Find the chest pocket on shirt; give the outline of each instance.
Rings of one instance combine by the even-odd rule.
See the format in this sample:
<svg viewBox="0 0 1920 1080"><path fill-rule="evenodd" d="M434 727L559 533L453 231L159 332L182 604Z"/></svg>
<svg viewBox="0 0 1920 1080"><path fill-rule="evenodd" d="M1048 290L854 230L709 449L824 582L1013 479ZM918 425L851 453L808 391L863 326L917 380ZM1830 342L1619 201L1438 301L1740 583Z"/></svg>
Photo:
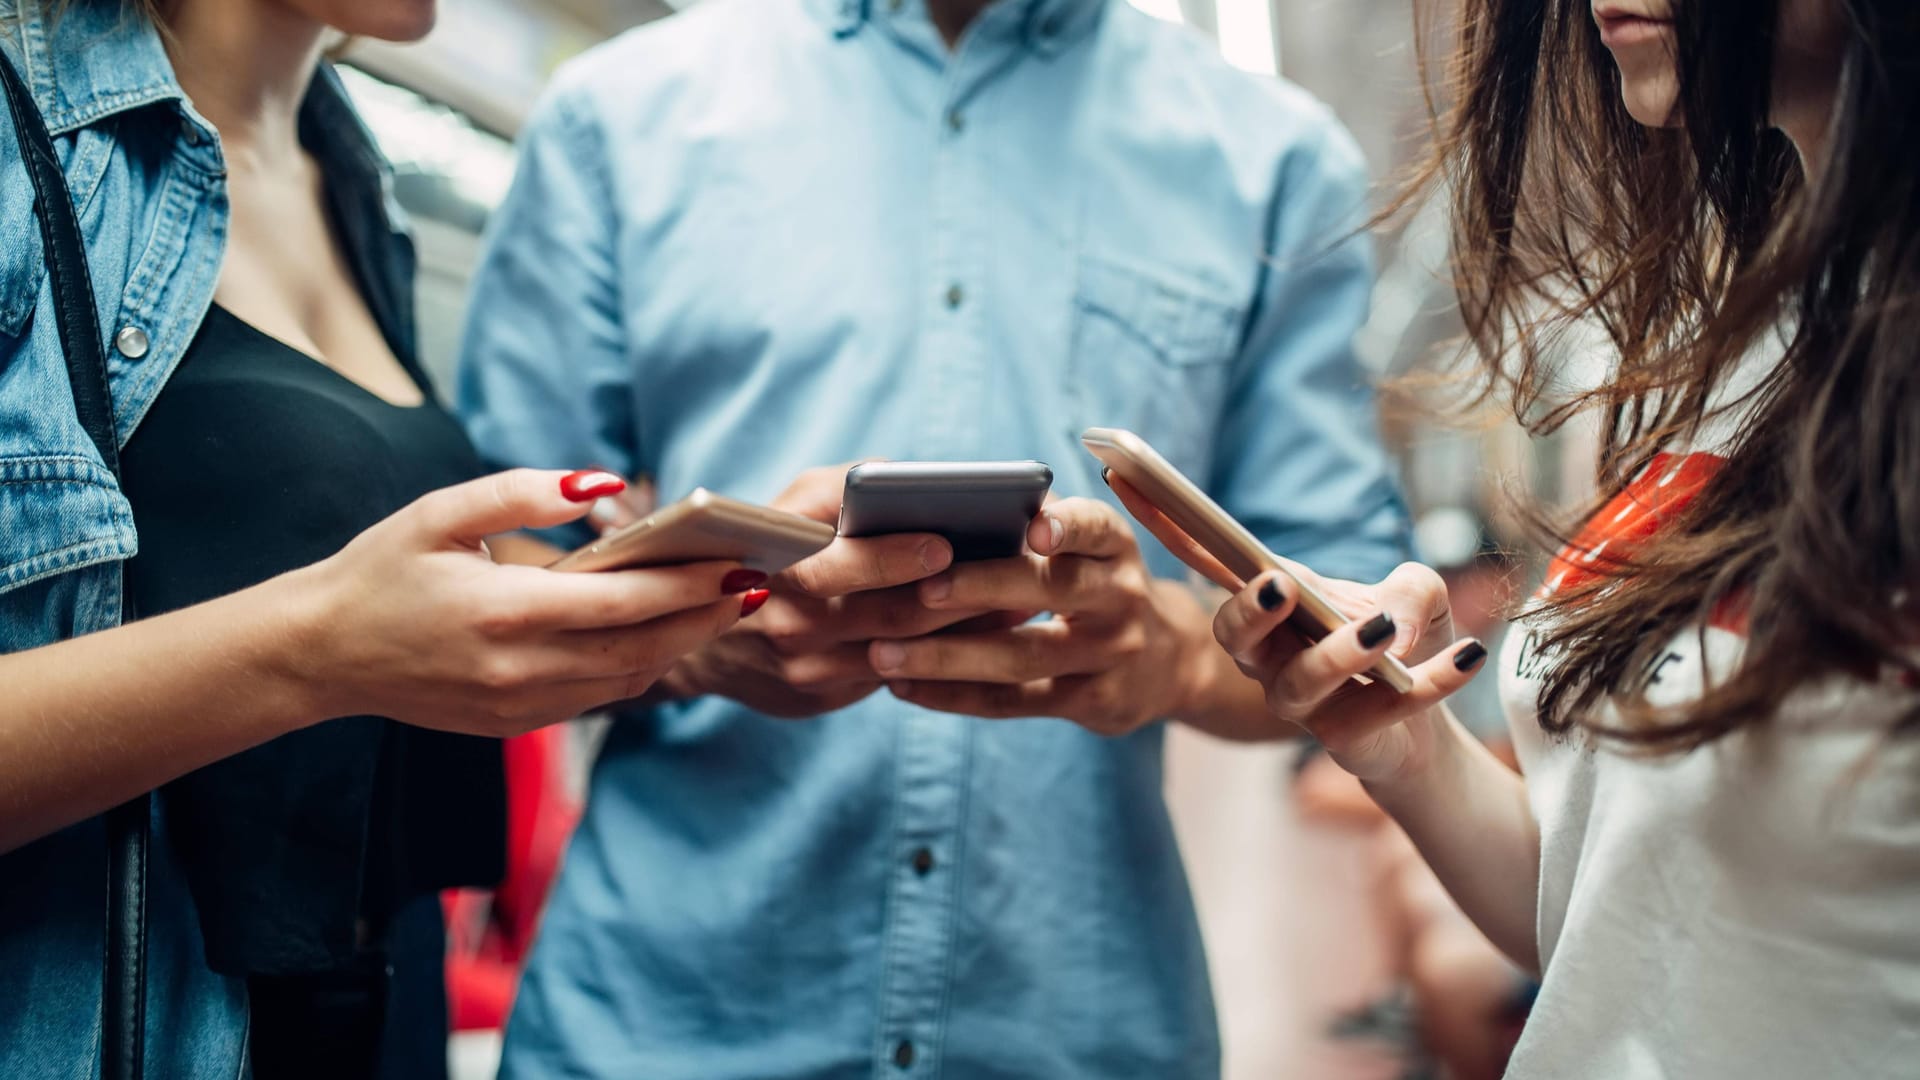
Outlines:
<svg viewBox="0 0 1920 1080"><path fill-rule="evenodd" d="M1110 256L1090 253L1081 255L1075 292L1068 392L1078 427L1097 425L1127 428L1143 436L1183 471L1202 476L1210 461L1211 436L1221 414L1245 313L1244 305L1225 299L1225 290L1185 275Z"/></svg>
<svg viewBox="0 0 1920 1080"><path fill-rule="evenodd" d="M118 595L111 595L111 576L74 574L74 570L132 556L137 547L130 508L100 465L80 457L25 455L0 457L0 653L40 645L99 627L106 605L117 609Z"/></svg>

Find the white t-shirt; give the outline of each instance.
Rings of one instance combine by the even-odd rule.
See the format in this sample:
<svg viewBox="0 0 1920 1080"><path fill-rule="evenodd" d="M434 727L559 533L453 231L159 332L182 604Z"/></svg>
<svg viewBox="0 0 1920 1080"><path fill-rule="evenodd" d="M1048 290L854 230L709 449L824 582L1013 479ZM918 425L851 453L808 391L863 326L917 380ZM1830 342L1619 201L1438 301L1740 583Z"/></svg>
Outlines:
<svg viewBox="0 0 1920 1080"><path fill-rule="evenodd" d="M1688 754L1652 757L1544 733L1535 716L1542 660L1525 625L1514 627L1499 658L1502 698L1541 834L1537 934L1543 973L1540 993L1509 1069L1512 1078L1820 1079L1920 1077L1920 738L1886 739L1893 712L1916 690L1858 681L1806 688L1789 700L1775 723L1729 736ZM1718 464L1711 452L1684 451L1658 459L1635 485L1597 517L1582 545L1640 534ZM1650 701L1673 704L1699 694L1703 679L1728 671L1745 644L1737 612L1700 632L1684 632L1642 677ZM1549 575L1549 587L1580 570L1580 558L1563 555ZM1709 428L1695 445L1722 447L1727 433Z"/></svg>

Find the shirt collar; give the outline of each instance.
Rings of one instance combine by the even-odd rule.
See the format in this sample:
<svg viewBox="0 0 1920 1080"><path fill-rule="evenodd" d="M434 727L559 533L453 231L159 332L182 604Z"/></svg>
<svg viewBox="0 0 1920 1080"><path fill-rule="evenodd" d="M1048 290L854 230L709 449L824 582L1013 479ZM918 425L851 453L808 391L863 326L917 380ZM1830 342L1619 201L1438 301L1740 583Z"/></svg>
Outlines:
<svg viewBox="0 0 1920 1080"><path fill-rule="evenodd" d="M996 0L977 17L977 28L1008 27L1031 48L1044 55L1052 55L1086 34L1097 22L1109 0ZM870 22L885 19L928 20L924 0L802 0L812 16L838 37L852 37ZM987 17L1003 8L1019 9L1013 19Z"/></svg>
<svg viewBox="0 0 1920 1080"><path fill-rule="evenodd" d="M124 12L116 0L75 0L56 18L49 17L40 3L0 0L0 27L15 27L12 41L24 76L51 136L57 136L131 110L158 103L175 103L202 135L211 136L211 129L193 112L177 82L157 29L146 18ZM312 151L333 166L351 170L350 180L385 190L389 168L371 134L349 102L344 88L326 63L321 65L300 108L301 138Z"/></svg>
<svg viewBox="0 0 1920 1080"><path fill-rule="evenodd" d="M53 16L41 3L0 0L0 25L11 30L23 76L51 134L57 136L110 116L157 102L181 99L182 95L156 28L145 18L125 12L119 3L100 0L75 0Z"/></svg>

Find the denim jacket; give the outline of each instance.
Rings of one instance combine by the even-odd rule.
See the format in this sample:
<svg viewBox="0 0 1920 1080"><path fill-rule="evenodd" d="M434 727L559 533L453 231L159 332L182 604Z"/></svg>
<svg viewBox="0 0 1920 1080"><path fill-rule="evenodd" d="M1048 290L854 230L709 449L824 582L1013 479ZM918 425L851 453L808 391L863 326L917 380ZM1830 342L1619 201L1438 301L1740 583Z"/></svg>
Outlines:
<svg viewBox="0 0 1920 1080"><path fill-rule="evenodd" d="M156 30L113 0L78 0L54 20L36 0L0 0L0 43L32 91L61 159L86 244L119 440L124 445L181 360L214 298L228 225L225 167L218 134L184 98ZM0 653L27 649L120 624L121 565L138 550L131 509L75 416L29 182L9 117L0 109ZM0 1075L9 1079L97 1076L107 847L98 819L76 825L0 857ZM147 1073L157 1077L233 1077L245 1072L246 1006L243 986L208 970L194 913L167 838L165 817L156 811L148 896ZM410 344L413 251L390 193L389 173L331 71L321 70L302 108L302 136L322 164L337 205L353 207L335 222L364 276L363 291L390 340Z"/></svg>

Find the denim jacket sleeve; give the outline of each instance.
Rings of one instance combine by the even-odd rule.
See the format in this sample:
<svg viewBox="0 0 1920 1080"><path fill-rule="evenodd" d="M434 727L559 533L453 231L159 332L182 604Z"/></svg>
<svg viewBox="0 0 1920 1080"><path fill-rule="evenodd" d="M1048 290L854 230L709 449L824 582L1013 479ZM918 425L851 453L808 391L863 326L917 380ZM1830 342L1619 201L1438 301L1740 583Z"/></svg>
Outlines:
<svg viewBox="0 0 1920 1080"><path fill-rule="evenodd" d="M15 651L115 624L121 619L117 565L137 550L130 509L77 420L61 347L34 203L11 118L0 113L0 215L0 363L0 652ZM56 141L56 152L64 154L76 203L83 208L103 147L95 145L97 133L83 128Z"/></svg>

